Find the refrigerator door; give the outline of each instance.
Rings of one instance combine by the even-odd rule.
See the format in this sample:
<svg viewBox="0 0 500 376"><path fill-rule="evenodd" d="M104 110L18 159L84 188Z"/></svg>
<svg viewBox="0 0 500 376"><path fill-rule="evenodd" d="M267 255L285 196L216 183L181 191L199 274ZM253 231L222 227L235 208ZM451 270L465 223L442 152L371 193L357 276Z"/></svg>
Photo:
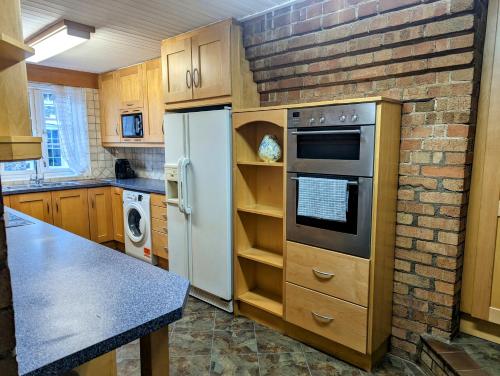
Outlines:
<svg viewBox="0 0 500 376"><path fill-rule="evenodd" d="M184 277L189 279L189 245L188 241L189 217L180 211L178 203L170 199L176 196L177 189L171 191L172 184L167 184L167 214L169 265L169 270ZM187 123L187 114L167 113L164 118L165 124L165 131L166 145L168 141L168 148L166 148L165 161L166 166L178 165L179 161L186 157L187 149L186 141ZM165 179L167 183L167 175Z"/></svg>
<svg viewBox="0 0 500 376"><path fill-rule="evenodd" d="M231 110L217 110L190 113L188 124L189 156L190 163L187 167L187 185L188 205L191 209L191 281L194 286L226 300L232 300L232 265L231 261L232 241L232 231L231 210L232 200L231 177Z"/></svg>

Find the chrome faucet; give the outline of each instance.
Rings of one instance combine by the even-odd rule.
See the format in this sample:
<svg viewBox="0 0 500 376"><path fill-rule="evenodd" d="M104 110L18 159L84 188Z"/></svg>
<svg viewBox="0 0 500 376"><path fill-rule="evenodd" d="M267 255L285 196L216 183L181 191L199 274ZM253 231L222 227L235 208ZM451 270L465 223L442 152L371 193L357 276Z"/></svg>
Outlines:
<svg viewBox="0 0 500 376"><path fill-rule="evenodd" d="M32 174L30 177L30 185L39 185L43 184L44 180L44 177L42 173L40 177L38 171L38 164L36 160L34 160L35 174Z"/></svg>

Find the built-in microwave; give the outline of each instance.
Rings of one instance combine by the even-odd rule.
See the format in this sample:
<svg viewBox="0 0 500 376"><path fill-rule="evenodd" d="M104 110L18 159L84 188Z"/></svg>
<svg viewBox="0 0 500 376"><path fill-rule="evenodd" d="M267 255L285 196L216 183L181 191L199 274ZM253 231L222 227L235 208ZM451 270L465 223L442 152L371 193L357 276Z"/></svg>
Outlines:
<svg viewBox="0 0 500 376"><path fill-rule="evenodd" d="M122 135L123 138L143 138L144 136L143 117L142 110L125 110L127 111L122 111L121 115Z"/></svg>

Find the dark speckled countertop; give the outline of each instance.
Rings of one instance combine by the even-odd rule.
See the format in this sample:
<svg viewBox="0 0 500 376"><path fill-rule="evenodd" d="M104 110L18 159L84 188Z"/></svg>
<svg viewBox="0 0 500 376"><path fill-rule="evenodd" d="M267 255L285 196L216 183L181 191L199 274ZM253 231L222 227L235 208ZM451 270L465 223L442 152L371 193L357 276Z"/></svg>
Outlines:
<svg viewBox="0 0 500 376"><path fill-rule="evenodd" d="M8 259L11 273L17 345L16 349L20 375L36 375L59 374L161 328L181 318L190 283L186 279L43 222L6 207L6 211L32 223L22 226L7 228Z"/></svg>
<svg viewBox="0 0 500 376"><path fill-rule="evenodd" d="M47 182L40 185L22 185L4 186L2 190L3 195L9 195L27 193L43 192L60 190L64 190L82 188L90 188L110 186L120 187L124 189L146 193L150 193L165 194L165 184L163 180L143 178L134 178L132 179L95 179L53 182Z"/></svg>

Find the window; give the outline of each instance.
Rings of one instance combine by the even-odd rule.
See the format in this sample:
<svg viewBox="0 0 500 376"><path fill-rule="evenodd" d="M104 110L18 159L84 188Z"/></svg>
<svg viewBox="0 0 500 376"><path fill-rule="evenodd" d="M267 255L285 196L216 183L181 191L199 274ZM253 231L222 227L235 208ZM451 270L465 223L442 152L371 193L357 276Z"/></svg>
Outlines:
<svg viewBox="0 0 500 376"><path fill-rule="evenodd" d="M30 105L33 133L42 137L42 159L38 161L24 161L3 163L0 170L4 180L28 180L38 169L38 174L47 177L80 176L88 174L90 169L88 137L88 129L85 97L83 89L49 85L29 84Z"/></svg>

